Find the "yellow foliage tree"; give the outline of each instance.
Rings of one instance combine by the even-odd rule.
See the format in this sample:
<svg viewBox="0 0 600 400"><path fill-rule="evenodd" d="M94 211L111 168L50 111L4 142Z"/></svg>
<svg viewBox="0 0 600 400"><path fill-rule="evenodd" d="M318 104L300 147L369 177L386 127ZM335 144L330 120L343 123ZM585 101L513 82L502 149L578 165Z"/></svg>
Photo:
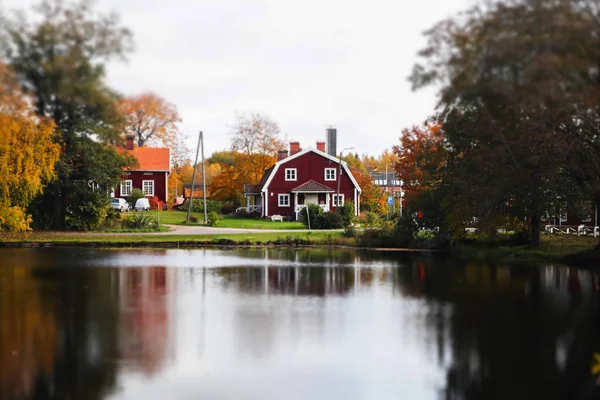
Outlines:
<svg viewBox="0 0 600 400"><path fill-rule="evenodd" d="M0 65L0 230L17 231L26 231L30 229L31 218L26 214L25 210L33 198L42 192L45 185L56 176L54 167L59 158L60 152L60 146L54 142L55 128L53 121L36 117L28 107L28 103L20 92L7 67Z"/></svg>

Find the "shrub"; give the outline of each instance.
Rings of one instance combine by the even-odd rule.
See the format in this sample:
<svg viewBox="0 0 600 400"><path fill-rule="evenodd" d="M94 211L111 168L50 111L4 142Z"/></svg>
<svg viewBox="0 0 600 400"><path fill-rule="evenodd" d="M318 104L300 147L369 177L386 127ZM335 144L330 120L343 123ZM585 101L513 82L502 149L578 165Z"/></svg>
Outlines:
<svg viewBox="0 0 600 400"><path fill-rule="evenodd" d="M351 225L345 227L343 234L344 237L351 238L356 237L358 232L357 231L355 227Z"/></svg>
<svg viewBox="0 0 600 400"><path fill-rule="evenodd" d="M300 218L302 222L306 227L310 227L312 229L321 229L319 226L319 219L323 217L324 212L320 206L315 204L310 204L301 210L300 214ZM310 224L308 223L310 218Z"/></svg>
<svg viewBox="0 0 600 400"><path fill-rule="evenodd" d="M133 189L131 192L130 197L129 195L126 199L130 204L133 207L135 207L136 201L141 198L145 198L146 197L144 193L141 189Z"/></svg>
<svg viewBox="0 0 600 400"><path fill-rule="evenodd" d="M210 226L216 226L219 219L219 216L216 212L212 211L213 212L209 212L207 216L207 224Z"/></svg>
<svg viewBox="0 0 600 400"><path fill-rule="evenodd" d="M14 206L12 207L0 207L0 231L21 232L31 231L30 225L32 220L31 216L27 214L21 207Z"/></svg>
<svg viewBox="0 0 600 400"><path fill-rule="evenodd" d="M143 229L156 227L158 226L157 222L155 218L148 214L142 213L135 213L127 218L125 221L125 226L129 229Z"/></svg>
<svg viewBox="0 0 600 400"><path fill-rule="evenodd" d="M211 212L222 213L222 205L220 201L212 200L207 200L207 212ZM200 213L204 212L204 203L203 199L193 199L191 211L194 212ZM189 199L184 202L182 206L183 209L187 211L189 206Z"/></svg>
<svg viewBox="0 0 600 400"><path fill-rule="evenodd" d="M342 215L338 212L325 212L318 220L318 225L317 229L338 229L343 227L344 221Z"/></svg>
<svg viewBox="0 0 600 400"><path fill-rule="evenodd" d="M189 221L193 223L198 223L199 221L199 220L196 216L192 215L190 215Z"/></svg>
<svg viewBox="0 0 600 400"><path fill-rule="evenodd" d="M67 208L66 213L66 224L68 228L76 230L86 231L98 229L105 221L110 209L109 198L107 194L100 191L81 191L77 197L74 197L71 203Z"/></svg>
<svg viewBox="0 0 600 400"><path fill-rule="evenodd" d="M236 208L238 208L231 202L224 202L223 204L222 202L221 208L218 212L222 213L223 214L230 214L234 213ZM210 209L211 208L207 207L209 210L210 212Z"/></svg>
<svg viewBox="0 0 600 400"><path fill-rule="evenodd" d="M355 209L353 202L349 201L345 202L342 206L338 207L336 211L341 216L343 225L344 227L349 226L352 221L354 217L354 207Z"/></svg>
<svg viewBox="0 0 600 400"><path fill-rule="evenodd" d="M154 196L149 198L150 209L153 210L162 210L164 205L164 202L159 200L157 196Z"/></svg>

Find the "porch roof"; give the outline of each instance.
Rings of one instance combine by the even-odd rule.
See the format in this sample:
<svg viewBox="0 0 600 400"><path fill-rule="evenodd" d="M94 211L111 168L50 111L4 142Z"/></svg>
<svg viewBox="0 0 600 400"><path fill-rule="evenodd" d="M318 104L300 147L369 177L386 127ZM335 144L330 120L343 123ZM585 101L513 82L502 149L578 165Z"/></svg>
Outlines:
<svg viewBox="0 0 600 400"><path fill-rule="evenodd" d="M253 184L255 185L249 184L244 184L244 194L260 194L261 186L260 184Z"/></svg>
<svg viewBox="0 0 600 400"><path fill-rule="evenodd" d="M335 192L333 189L327 186L313 180L310 180L296 187L291 190L292 193L331 193Z"/></svg>

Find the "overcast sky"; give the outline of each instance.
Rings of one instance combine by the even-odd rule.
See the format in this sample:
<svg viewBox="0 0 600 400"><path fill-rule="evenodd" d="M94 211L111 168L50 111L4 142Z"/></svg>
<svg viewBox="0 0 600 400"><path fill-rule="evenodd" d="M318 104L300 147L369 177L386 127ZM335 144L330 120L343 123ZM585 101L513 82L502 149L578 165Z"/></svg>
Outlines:
<svg viewBox="0 0 600 400"><path fill-rule="evenodd" d="M230 147L228 133L236 112L262 111L277 121L287 140L299 140L303 148L315 146L315 140L325 140L325 128L330 124L338 129L338 148L353 147L360 154L375 155L397 143L402 128L421 123L434 110L437 92L433 89L413 93L407 80L418 51L425 43L421 33L441 19L454 14L473 2L468 0L294 0L98 0L99 8L118 11L124 24L133 31L136 48L127 63L110 63L108 70L108 83L126 96L151 90L176 105L182 117L181 130L190 137L187 144L194 148L198 130L205 131L205 154ZM6 8L27 7L38 0L0 0Z"/></svg>

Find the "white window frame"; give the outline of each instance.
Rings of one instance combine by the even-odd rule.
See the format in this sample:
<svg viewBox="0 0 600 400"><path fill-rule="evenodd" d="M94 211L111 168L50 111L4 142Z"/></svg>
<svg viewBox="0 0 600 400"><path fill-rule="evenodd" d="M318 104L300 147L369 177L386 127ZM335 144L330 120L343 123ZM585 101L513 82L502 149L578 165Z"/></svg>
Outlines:
<svg viewBox="0 0 600 400"><path fill-rule="evenodd" d="M154 196L155 190L155 184L154 180L143 180L142 183L142 190L147 197L150 196ZM146 183L151 183L151 193L149 190L147 194L146 187Z"/></svg>
<svg viewBox="0 0 600 400"><path fill-rule="evenodd" d="M343 206L345 203L345 195L343 194L339 194L340 200L341 198L341 203L339 206L337 203L337 194L333 194L332 197L332 206L336 207Z"/></svg>
<svg viewBox="0 0 600 400"><path fill-rule="evenodd" d="M278 206L281 207L289 207L291 206L290 201L290 194L279 194L278 197ZM283 204L282 201L282 199L287 199L287 204Z"/></svg>
<svg viewBox="0 0 600 400"><path fill-rule="evenodd" d="M336 181L337 175L337 169L335 168L325 168L324 173L324 180L327 181ZM332 172L331 171L333 172L333 178L328 178L328 172Z"/></svg>
<svg viewBox="0 0 600 400"><path fill-rule="evenodd" d="M132 184L132 180L122 180L121 183L120 195L125 197L130 196L133 189Z"/></svg>
<svg viewBox="0 0 600 400"><path fill-rule="evenodd" d="M297 181L297 168L285 168L285 181ZM291 177L288 178L288 172L291 173L293 172L293 178Z"/></svg>

